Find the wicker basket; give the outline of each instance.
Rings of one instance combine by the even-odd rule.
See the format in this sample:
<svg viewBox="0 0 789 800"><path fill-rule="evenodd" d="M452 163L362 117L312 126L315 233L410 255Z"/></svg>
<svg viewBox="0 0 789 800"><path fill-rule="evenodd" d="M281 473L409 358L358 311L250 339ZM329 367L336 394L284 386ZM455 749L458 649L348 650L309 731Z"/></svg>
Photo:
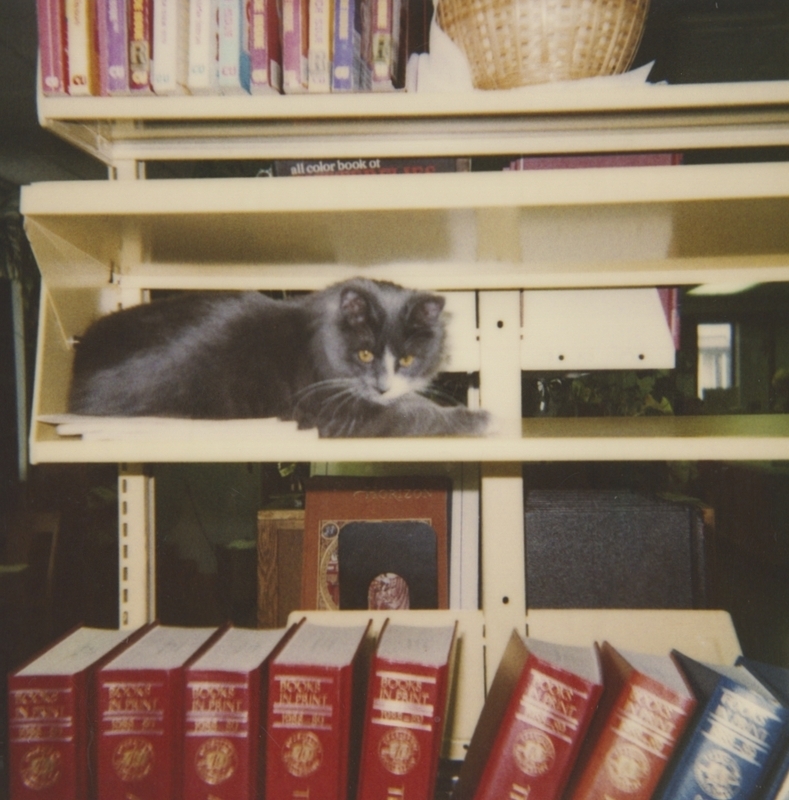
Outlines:
<svg viewBox="0 0 789 800"><path fill-rule="evenodd" d="M439 25L464 52L469 62L474 84L479 89L511 88L522 85L617 74L627 70L634 57L642 36L649 0L439 0L437 15Z"/></svg>

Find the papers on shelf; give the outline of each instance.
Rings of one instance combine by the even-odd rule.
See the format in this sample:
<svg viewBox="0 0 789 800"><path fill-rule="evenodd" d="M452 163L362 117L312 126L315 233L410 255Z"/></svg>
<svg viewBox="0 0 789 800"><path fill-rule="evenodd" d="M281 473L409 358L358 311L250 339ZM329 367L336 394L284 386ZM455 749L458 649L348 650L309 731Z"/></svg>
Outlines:
<svg viewBox="0 0 789 800"><path fill-rule="evenodd" d="M39 415L38 421L56 426L57 433L62 436L77 436L87 441L103 441L161 439L230 439L263 437L267 439L298 438L317 439L318 435L317 429L299 430L296 422L284 421L274 418L256 419L208 420L148 417L109 417L68 414Z"/></svg>

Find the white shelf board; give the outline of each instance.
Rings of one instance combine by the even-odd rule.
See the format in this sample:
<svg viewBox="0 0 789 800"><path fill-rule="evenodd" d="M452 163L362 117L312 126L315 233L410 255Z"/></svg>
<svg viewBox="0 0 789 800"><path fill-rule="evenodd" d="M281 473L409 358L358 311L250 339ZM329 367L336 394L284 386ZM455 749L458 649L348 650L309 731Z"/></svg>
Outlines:
<svg viewBox="0 0 789 800"><path fill-rule="evenodd" d="M762 163L592 168L586 169L399 175L341 175L292 178L234 178L121 182L110 181L44 182L24 187L21 210L24 215L55 215L67 217L135 217L144 218L196 215L339 212L483 208L548 208L556 206L598 206L640 203L668 203L782 198L789 188L789 163L783 162Z"/></svg>
<svg viewBox="0 0 789 800"><path fill-rule="evenodd" d="M80 98L38 97L40 123L108 163L127 160L215 158L272 158L455 155L538 152L622 151L723 146L760 146L789 143L789 81L719 84L662 85L580 81L501 91L433 94L405 93L299 96Z"/></svg>
<svg viewBox="0 0 789 800"><path fill-rule="evenodd" d="M789 415L734 415L695 417L574 418L535 418L522 420L522 437L375 439L315 439L308 437L271 437L264 422L258 431L246 420L235 433L227 423L179 422L176 436L162 429L154 436L101 441L57 436L54 426L36 421L31 434L31 462L120 462L143 463L170 462L248 462L252 461L355 462L373 461L388 462L462 461L469 462L719 460L789 460Z"/></svg>
<svg viewBox="0 0 789 800"><path fill-rule="evenodd" d="M772 163L492 173L154 181L51 183L25 187L21 200L29 235L47 283L53 289L82 279L95 282L97 268L105 285L111 278L132 288L268 288L311 289L360 272L420 287L439 289L531 288L686 284L714 282L789 280L789 163ZM130 241L137 242L138 256L128 256Z"/></svg>

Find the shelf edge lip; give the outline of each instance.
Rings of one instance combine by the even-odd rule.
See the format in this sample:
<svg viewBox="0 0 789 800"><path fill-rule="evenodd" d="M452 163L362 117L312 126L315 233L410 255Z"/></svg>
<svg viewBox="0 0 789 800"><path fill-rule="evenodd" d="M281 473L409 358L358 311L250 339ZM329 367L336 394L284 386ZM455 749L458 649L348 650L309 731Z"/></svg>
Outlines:
<svg viewBox="0 0 789 800"><path fill-rule="evenodd" d="M510 206L533 207L638 203L662 203L765 198L785 198L789 193L789 162L749 163L597 168L560 170L467 172L433 174L351 175L272 179L266 178L213 178L181 180L46 182L23 187L21 201L23 215L99 215L103 216L276 213L380 211L422 209L488 208ZM708 179L721 176L712 188ZM325 191L331 185L336 191Z"/></svg>
<svg viewBox="0 0 789 800"><path fill-rule="evenodd" d="M789 80L694 84L658 84L642 83L597 86L592 92L579 81L485 92L447 93L359 93L351 95L302 96L296 95L228 97L224 96L70 97L50 97L39 95L39 117L45 126L48 120L74 121L193 121L228 120L232 122L301 119L393 119L407 117L470 117L482 115L609 114L699 109L703 110L789 106Z"/></svg>

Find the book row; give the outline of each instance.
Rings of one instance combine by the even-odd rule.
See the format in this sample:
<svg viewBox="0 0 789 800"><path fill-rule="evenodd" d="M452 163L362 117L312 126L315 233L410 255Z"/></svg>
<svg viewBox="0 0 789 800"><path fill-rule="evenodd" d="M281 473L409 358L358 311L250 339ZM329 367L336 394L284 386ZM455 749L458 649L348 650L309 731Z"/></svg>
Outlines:
<svg viewBox="0 0 789 800"><path fill-rule="evenodd" d="M286 629L188 628L152 624L135 633L79 628L9 677L9 754L12 800L76 800L144 797L148 800L201 800L312 797L335 800L357 797L387 797L390 785L407 787L406 797L427 797L436 781L456 626L420 627L386 624L375 638L368 625L330 626L303 621Z"/></svg>
<svg viewBox="0 0 789 800"><path fill-rule="evenodd" d="M409 52L425 51L431 3L396 0L37 0L41 84L44 95L215 94L388 91L405 87L405 64Z"/></svg>
<svg viewBox="0 0 789 800"><path fill-rule="evenodd" d="M78 628L9 677L11 800L143 797L153 800L197 800L319 797L323 800L430 800L435 788L445 719L451 712L452 678L457 647L455 624L433 627L385 623L376 637L370 625L326 625L304 621L285 629L189 628L149 625L134 633ZM707 665L678 652L658 656L621 650L607 642L591 647L572 647L522 637L514 631L495 675L453 791L453 800L604 800L786 800L789 795L789 670L741 658L733 666Z"/></svg>

